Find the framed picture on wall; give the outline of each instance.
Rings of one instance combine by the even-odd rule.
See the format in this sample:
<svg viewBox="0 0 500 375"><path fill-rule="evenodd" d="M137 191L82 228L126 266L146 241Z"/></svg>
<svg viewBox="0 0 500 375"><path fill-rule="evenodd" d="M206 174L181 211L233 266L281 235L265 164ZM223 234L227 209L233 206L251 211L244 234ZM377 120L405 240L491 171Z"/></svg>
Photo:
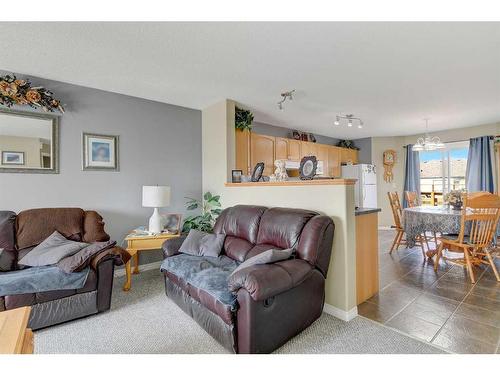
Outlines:
<svg viewBox="0 0 500 375"><path fill-rule="evenodd" d="M119 171L119 157L118 146L119 138L118 136L83 133L82 138L82 166L83 170L98 170Z"/></svg>
<svg viewBox="0 0 500 375"><path fill-rule="evenodd" d="M2 164L5 165L24 165L25 163L24 156L24 152L8 151L2 151L1 160Z"/></svg>
<svg viewBox="0 0 500 375"><path fill-rule="evenodd" d="M165 214L167 215L162 215L163 217L163 232L170 234L176 234L180 232L180 228L182 215L180 214Z"/></svg>

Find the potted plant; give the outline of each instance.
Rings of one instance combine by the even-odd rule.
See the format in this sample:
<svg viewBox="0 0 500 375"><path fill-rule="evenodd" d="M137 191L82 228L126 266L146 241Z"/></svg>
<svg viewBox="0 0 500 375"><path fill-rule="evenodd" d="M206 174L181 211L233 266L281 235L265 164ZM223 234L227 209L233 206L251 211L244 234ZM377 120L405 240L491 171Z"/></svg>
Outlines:
<svg viewBox="0 0 500 375"><path fill-rule="evenodd" d="M206 192L203 197L203 201L187 197L186 207L189 211L201 208L201 214L189 216L185 219L182 230L183 233L189 232L190 229L196 229L202 231L211 233L216 220L222 211L220 201L220 195L213 196L210 192Z"/></svg>
<svg viewBox="0 0 500 375"><path fill-rule="evenodd" d="M236 107L235 110L235 128L242 131L251 131L251 129L254 117L251 111L243 109Z"/></svg>

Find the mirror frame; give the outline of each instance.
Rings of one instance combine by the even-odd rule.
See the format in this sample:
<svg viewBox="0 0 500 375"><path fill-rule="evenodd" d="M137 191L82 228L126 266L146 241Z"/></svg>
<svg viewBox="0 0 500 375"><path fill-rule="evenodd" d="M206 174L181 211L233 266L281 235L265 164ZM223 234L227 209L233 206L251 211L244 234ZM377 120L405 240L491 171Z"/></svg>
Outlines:
<svg viewBox="0 0 500 375"><path fill-rule="evenodd" d="M21 111L0 108L0 113L8 114L18 116L52 120L52 138L51 151L54 161L51 168L41 168L37 169L33 168L5 168L0 165L0 173L23 173L46 174L59 174L59 116L53 114Z"/></svg>

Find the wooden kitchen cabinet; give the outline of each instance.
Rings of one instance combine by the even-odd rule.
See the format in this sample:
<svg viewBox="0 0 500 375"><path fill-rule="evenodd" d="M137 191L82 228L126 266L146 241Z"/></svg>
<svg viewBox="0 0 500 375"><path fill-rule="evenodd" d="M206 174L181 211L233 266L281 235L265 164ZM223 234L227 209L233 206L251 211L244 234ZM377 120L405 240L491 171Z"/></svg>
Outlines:
<svg viewBox="0 0 500 375"><path fill-rule="evenodd" d="M318 151L316 143L301 141L301 159L306 156L317 156Z"/></svg>
<svg viewBox="0 0 500 375"><path fill-rule="evenodd" d="M379 262L378 239L378 213L372 213L370 214L356 216L356 278L357 300L358 305L365 301L374 295L379 292Z"/></svg>
<svg viewBox="0 0 500 375"><path fill-rule="evenodd" d="M288 159L294 161L300 161L301 159L301 142L302 141L289 139L288 142Z"/></svg>
<svg viewBox="0 0 500 375"><path fill-rule="evenodd" d="M357 164L358 162L358 151L353 149L341 148L341 162L344 163L348 163Z"/></svg>
<svg viewBox="0 0 500 375"><path fill-rule="evenodd" d="M255 133L251 133L250 138L250 164L252 171L256 164L260 162L264 162L264 170L263 175L269 175L274 173L274 164L275 150L276 138L274 137L259 134Z"/></svg>
<svg viewBox="0 0 500 375"><path fill-rule="evenodd" d="M275 144L275 160L286 160L288 159L289 151L288 153L289 147L288 140L284 138L276 137Z"/></svg>
<svg viewBox="0 0 500 375"><path fill-rule="evenodd" d="M323 174L320 176L330 176L329 165L328 151L329 147L328 145L320 144L316 144L316 156L318 160L323 162Z"/></svg>
<svg viewBox="0 0 500 375"><path fill-rule="evenodd" d="M328 164L329 172L328 172L330 177L341 177L341 149L338 147L333 146L329 146L328 149Z"/></svg>
<svg viewBox="0 0 500 375"><path fill-rule="evenodd" d="M250 164L250 136L251 132L247 130L243 131L239 130L236 130L235 135L235 168L241 170L242 170L243 174L249 174L252 172Z"/></svg>

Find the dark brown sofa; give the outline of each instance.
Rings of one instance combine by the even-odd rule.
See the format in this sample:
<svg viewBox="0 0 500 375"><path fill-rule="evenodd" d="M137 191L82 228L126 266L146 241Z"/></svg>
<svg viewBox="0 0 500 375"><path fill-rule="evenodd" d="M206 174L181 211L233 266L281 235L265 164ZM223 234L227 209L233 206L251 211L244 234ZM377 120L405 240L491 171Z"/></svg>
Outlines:
<svg viewBox="0 0 500 375"><path fill-rule="evenodd" d="M32 306L29 324L29 328L38 329L108 310L111 302L114 266L123 263L128 254L120 248L116 247L100 253L91 260L89 274L83 288L76 290L60 290L0 297L0 311L12 309L23 306ZM44 208L23 211L18 214L10 211L0 211L0 249L4 249L0 254L0 271L5 272L16 270L20 268L17 262L30 251L56 230L69 239L89 243L109 240L109 236L104 230L104 223L101 216L96 211L85 211L79 208Z"/></svg>
<svg viewBox="0 0 500 375"><path fill-rule="evenodd" d="M226 234L221 260L241 262L268 249L295 248L295 258L271 264L251 266L228 277L227 288L236 295L236 304L228 305L205 290L195 287L168 270L164 271L166 294L228 350L238 353L270 353L314 322L322 313L325 293L324 288L330 259L334 230L332 218L307 210L238 205L224 210L215 224L214 232ZM165 258L177 256L183 237L166 241L163 248Z"/></svg>

